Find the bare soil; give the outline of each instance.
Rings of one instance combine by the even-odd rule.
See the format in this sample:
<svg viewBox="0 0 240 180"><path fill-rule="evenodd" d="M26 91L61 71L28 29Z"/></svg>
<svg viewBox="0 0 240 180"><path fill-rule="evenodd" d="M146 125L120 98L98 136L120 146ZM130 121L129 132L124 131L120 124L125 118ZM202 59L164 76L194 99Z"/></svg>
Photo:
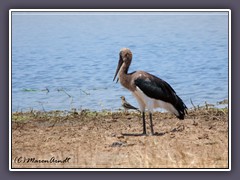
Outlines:
<svg viewBox="0 0 240 180"><path fill-rule="evenodd" d="M142 133L142 124L141 115L137 112L96 112L86 111L65 113L60 111L46 112L17 112L12 114L12 168L228 168L228 129L228 109L215 109L204 108L196 110L189 110L185 120L181 121L169 113L154 112L153 117L155 135L139 136L135 135ZM147 128L148 134L150 134L149 123L149 118L147 115Z"/></svg>

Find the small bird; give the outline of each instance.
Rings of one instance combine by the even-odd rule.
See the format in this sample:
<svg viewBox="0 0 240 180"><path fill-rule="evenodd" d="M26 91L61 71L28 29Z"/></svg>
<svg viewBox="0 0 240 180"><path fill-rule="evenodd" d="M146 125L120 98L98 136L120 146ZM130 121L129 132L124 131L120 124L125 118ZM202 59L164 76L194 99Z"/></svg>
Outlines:
<svg viewBox="0 0 240 180"><path fill-rule="evenodd" d="M136 110L140 112L141 112L139 109L133 106L129 103L127 102L124 96L121 96L122 106L125 110L126 113L126 111L131 109Z"/></svg>

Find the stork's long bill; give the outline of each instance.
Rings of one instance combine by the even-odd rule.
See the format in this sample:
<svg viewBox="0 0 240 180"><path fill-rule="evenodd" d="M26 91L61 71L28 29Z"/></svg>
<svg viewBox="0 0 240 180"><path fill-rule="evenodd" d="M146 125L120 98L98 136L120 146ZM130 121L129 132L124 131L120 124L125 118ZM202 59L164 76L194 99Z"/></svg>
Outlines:
<svg viewBox="0 0 240 180"><path fill-rule="evenodd" d="M120 55L118 65L116 71L113 81L115 80L121 67L123 63L123 60L121 56ZM116 82L118 82L119 78L118 77Z"/></svg>

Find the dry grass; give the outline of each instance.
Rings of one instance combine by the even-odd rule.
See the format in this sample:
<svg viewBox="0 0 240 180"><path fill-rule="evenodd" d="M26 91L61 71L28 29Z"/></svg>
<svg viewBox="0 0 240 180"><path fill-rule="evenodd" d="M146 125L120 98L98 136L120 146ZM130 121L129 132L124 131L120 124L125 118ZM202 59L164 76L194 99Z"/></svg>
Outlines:
<svg viewBox="0 0 240 180"><path fill-rule="evenodd" d="M197 110L190 110L188 115L184 121L180 121L170 114L157 112L153 114L154 129L158 134L155 136L123 136L122 133L141 133L142 129L142 123L140 114L132 112L125 114L121 112L98 112L82 111L78 113L48 112L49 113L39 112L15 113L12 116L12 167L15 168L228 168L228 109L208 109L204 108ZM64 163L27 162L28 158L35 158L35 160L48 160L53 157L57 160L63 160L69 157L69 161Z"/></svg>

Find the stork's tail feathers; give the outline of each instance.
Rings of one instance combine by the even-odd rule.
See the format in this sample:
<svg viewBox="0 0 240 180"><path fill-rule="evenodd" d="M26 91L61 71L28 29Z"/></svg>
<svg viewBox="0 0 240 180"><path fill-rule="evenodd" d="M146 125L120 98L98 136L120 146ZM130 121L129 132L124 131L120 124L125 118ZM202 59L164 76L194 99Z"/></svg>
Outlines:
<svg viewBox="0 0 240 180"><path fill-rule="evenodd" d="M177 102L175 106L175 107L179 114L178 113L177 118L181 119L179 120L184 120L185 114L187 114L187 107L179 96L177 96Z"/></svg>

